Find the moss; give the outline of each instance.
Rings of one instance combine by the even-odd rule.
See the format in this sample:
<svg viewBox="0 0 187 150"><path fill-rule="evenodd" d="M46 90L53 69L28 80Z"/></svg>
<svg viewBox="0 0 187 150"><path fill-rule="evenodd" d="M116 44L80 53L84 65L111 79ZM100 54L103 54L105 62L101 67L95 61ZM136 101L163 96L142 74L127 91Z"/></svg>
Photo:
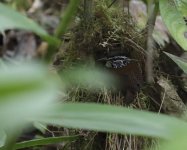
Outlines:
<svg viewBox="0 0 187 150"><path fill-rule="evenodd" d="M93 18L89 23L85 23L84 20L83 9L79 8L79 15L78 13L79 20L70 32L71 36L70 41L64 44L59 56L63 61L63 68L69 67L74 64L81 62L95 63L94 62L96 58L108 55L107 53L118 52L123 53L134 59L140 60L144 65L144 51L145 35L139 31L129 15L122 12L116 7L108 8L108 3L104 0L99 0L95 2L93 10ZM115 93L110 90L103 88L99 92L89 90L89 87L85 88L77 86L69 89L69 101L90 102L102 103L116 105L125 106L124 97L119 93ZM130 139L130 136L114 134L104 134L104 141L103 138L103 134L100 133L84 131L88 136L82 139L82 147L84 147L87 142L87 149L92 149L102 147L109 149L119 146L119 142L126 139ZM131 107L141 109L149 109L148 103L149 99L141 92L138 97L136 101L129 106ZM133 138L136 142L137 146L142 148L147 146L144 138L134 137ZM110 142L114 137L117 141ZM100 139L104 143L99 143Z"/></svg>

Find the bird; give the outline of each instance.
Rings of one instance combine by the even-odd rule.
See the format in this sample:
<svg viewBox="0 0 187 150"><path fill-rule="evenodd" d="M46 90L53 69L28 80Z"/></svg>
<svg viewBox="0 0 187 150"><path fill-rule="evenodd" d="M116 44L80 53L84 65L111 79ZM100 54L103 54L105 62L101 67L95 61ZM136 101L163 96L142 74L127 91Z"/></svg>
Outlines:
<svg viewBox="0 0 187 150"><path fill-rule="evenodd" d="M116 76L118 80L117 88L122 94L125 98L125 103L128 104L132 103L136 97L142 86L143 82L143 77L141 67L139 61L130 58L125 56L112 56L110 57L105 57L97 59L97 63L98 62L104 66L110 72Z"/></svg>

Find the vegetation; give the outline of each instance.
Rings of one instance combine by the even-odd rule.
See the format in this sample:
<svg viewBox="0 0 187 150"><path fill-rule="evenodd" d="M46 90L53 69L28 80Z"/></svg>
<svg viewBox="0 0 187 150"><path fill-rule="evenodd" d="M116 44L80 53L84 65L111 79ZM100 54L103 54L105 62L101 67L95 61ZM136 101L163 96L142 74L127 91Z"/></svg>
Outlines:
<svg viewBox="0 0 187 150"><path fill-rule="evenodd" d="M39 146L50 145L64 149L71 149L72 145L76 149L118 149L127 148L128 143L123 142L133 137L136 149L148 149L171 150L180 149L182 150L187 148L187 138L186 107L178 104L174 107L170 101L166 103L163 101L167 94L167 82L168 76L153 74L155 71L153 51L160 46L152 44L154 40L153 33L153 25L155 24L156 16L160 13L172 37L177 43L183 51L187 51L187 27L185 22L187 3L185 0L170 0L144 1L148 9L148 20L144 29L138 27L130 14L122 12L117 4L110 5L111 1L99 0L101 1L84 0L84 2L76 0L70 0L65 11L58 12L58 16L62 18L53 32L47 31L52 26L44 27L37 24L36 18L30 19L26 16L27 10L33 2L21 0L9 1L0 2L0 27L2 43L0 46L0 84L0 149L4 150L36 148L41 149ZM144 86L135 102L127 106L122 96L110 89L117 81L114 76L101 67L97 67L97 62L98 56L106 55L105 50L116 49L124 49L123 53L129 55L134 60L138 60L145 72L148 84ZM3 52L9 48L5 41L11 37L10 31L27 31L25 36L29 38L31 44L33 38L41 45L37 47L37 57L30 59L25 59L20 57L5 59ZM163 95L158 109L151 104L151 98L148 94L154 87L153 78L157 78L158 82L163 85L156 89ZM182 73L187 73L187 66L186 59L171 54L167 52L161 52L165 57L167 56L177 64L181 69ZM41 133L42 137L35 138L30 134L36 130ZM172 108L176 109L175 115L166 115ZM60 134L54 134L50 128L54 128ZM167 112L161 111L163 105L166 106ZM46 1L46 5L52 5L51 2ZM25 135L30 135L29 140L26 139ZM60 6L54 6L53 11ZM40 4L35 8L41 9ZM161 56L157 59L165 60ZM166 87L162 93L162 87ZM46 133L53 135L49 137ZM21 42L26 41L25 37ZM170 85L170 92L174 93L171 89ZM20 42L17 38L16 43ZM15 34L17 37L21 34ZM175 63L170 66L174 67ZM28 49L31 47L26 45ZM29 51L29 55L33 54ZM24 53L24 57L28 56ZM63 143L60 145L54 144Z"/></svg>

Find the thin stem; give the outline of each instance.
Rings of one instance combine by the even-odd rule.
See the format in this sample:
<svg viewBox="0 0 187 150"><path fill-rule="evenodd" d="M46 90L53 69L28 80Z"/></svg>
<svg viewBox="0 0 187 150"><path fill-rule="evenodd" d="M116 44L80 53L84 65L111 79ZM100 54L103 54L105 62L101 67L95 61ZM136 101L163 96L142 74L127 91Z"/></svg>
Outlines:
<svg viewBox="0 0 187 150"><path fill-rule="evenodd" d="M55 36L59 38L64 34L66 30L68 25L70 22L72 18L76 12L79 2L79 0L70 0L70 2L66 10L64 15L62 16L64 16L61 21L55 32Z"/></svg>
<svg viewBox="0 0 187 150"><path fill-rule="evenodd" d="M91 23L91 21L93 17L93 11L92 13L93 9L93 0L84 0L84 12L85 22L87 26L90 21Z"/></svg>
<svg viewBox="0 0 187 150"><path fill-rule="evenodd" d="M146 78L148 83L152 83L153 81L153 53L154 51L153 46L154 40L152 35L153 33L155 23L158 10L158 6L156 2L154 1L156 0L150 0L148 3L148 17L149 15L148 22L148 28L147 45L147 52L146 69Z"/></svg>

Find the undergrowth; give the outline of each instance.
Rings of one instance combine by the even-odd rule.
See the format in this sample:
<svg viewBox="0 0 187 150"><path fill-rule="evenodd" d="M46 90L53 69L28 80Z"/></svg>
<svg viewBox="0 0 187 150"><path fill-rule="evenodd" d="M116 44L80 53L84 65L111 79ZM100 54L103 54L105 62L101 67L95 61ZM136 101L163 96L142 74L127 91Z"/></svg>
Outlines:
<svg viewBox="0 0 187 150"><path fill-rule="evenodd" d="M70 35L69 40L64 42L61 50L58 55L57 60L59 59L62 63L58 64L62 70L65 68L72 68L75 64L80 63L95 65L97 65L96 61L99 57L103 57L107 55L111 55L117 53L124 54L132 58L140 61L142 70L144 70L144 65L145 53L144 49L146 37L144 31L140 32L133 21L130 15L124 13L116 7L108 8L108 3L105 1L96 1L94 5L93 14L93 18L89 23L85 23L83 14L84 12L80 7L79 12L79 17L71 31L65 35ZM129 148L135 150L139 150L145 147L151 147L154 142L152 139L133 136L105 133L99 133L95 132L85 131L76 130L76 132L83 134L84 138L77 143L80 147L80 149L96 149L117 150L125 148L125 149ZM103 87L100 91L94 91L89 89L89 87L81 88L78 86L74 87L70 87L67 101L80 102L91 102L102 103L121 106L126 106L124 96L119 92L114 92L110 90ZM135 101L129 106L138 109L150 110L150 105L149 98L141 91L138 95Z"/></svg>

